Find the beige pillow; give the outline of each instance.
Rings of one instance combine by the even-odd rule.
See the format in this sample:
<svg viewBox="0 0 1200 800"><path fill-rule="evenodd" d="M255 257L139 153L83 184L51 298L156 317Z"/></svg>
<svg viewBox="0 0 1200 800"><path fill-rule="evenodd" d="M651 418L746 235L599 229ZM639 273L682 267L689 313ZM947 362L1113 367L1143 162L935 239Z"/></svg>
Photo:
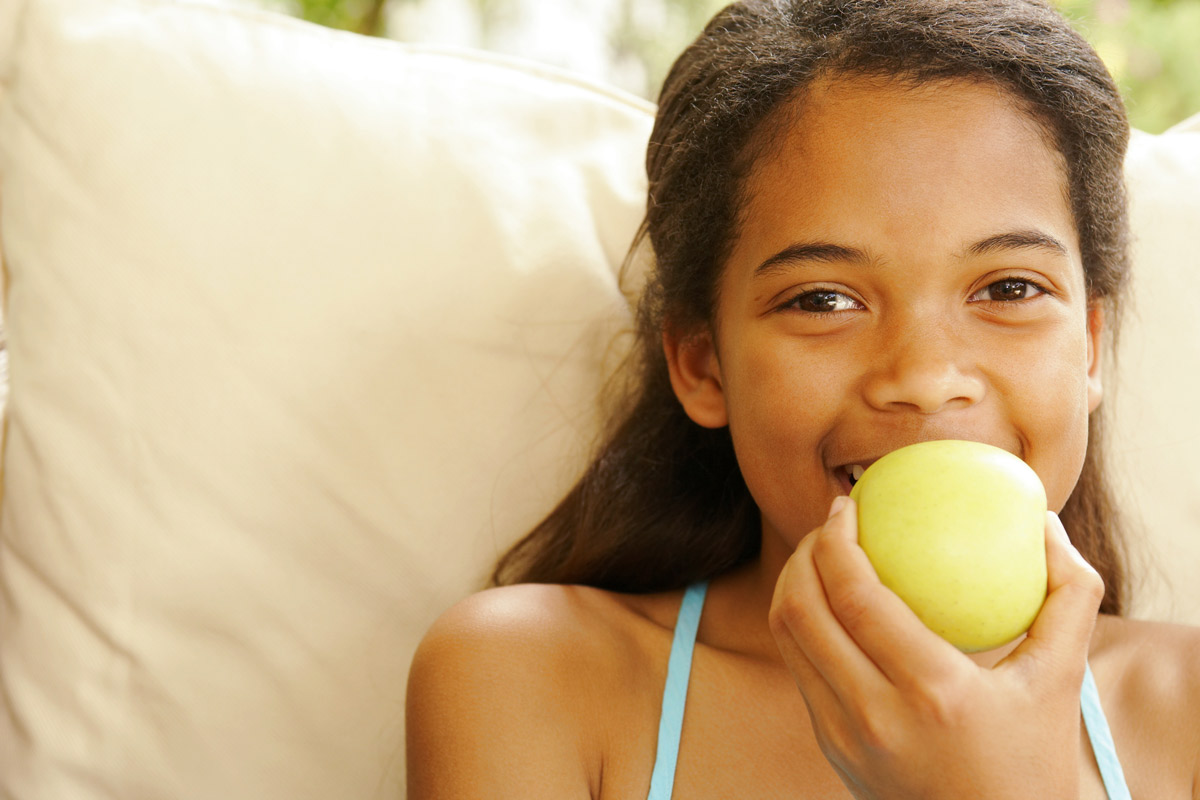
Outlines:
<svg viewBox="0 0 1200 800"><path fill-rule="evenodd" d="M578 472L595 424L595 398L630 316L614 275L643 208L642 158L652 114L646 103L552 70L497 57L422 48L340 34L270 15L166 0L12 0L0 6L0 221L12 374L0 536L0 795L17 799L403 797L403 685L413 647L434 615L479 584L495 555L553 504ZM1200 155L1191 129L1136 140L1130 166L1139 241L1138 309L1126 332L1116 454L1147 525L1147 540L1177 592L1174 607L1152 594L1142 612L1198 621L1196 472L1182 450L1199 435L1188 405L1200 341L1191 304L1200 271L1185 239L1200 214Z"/></svg>
<svg viewBox="0 0 1200 800"><path fill-rule="evenodd" d="M403 700L408 662L421 633L441 610L479 585L498 552L539 518L575 478L593 428L595 397L618 330L629 326L629 309L614 277L644 204L642 161L653 113L648 103L550 69L486 55L426 49L333 32L275 15L155 0L22 0L0 6L0 154L0 232L8 274L7 314L11 378L0 555L0 796L22 800L116 798L354 798L403 796Z"/></svg>
<svg viewBox="0 0 1200 800"><path fill-rule="evenodd" d="M1200 415L1196 411L1200 397L1200 250L1194 241L1200 226L1200 114L1157 136L1134 131L1126 164L1134 240L1134 266L1129 311L1121 334L1118 379L1110 384L1106 402L1114 405L1113 459L1118 489L1134 525L1134 567L1141 567L1142 583L1135 587L1133 613L1142 617L1180 620L1200 624L1200 471L1194 455L1200 442Z"/></svg>

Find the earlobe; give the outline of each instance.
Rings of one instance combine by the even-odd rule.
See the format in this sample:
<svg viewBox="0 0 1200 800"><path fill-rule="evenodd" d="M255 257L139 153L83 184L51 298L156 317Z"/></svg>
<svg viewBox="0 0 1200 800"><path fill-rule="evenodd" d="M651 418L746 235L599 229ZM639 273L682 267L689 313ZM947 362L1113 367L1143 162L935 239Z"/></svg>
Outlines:
<svg viewBox="0 0 1200 800"><path fill-rule="evenodd" d="M1088 407L1089 413L1096 410L1100 404L1103 395L1102 378L1102 346L1104 327L1104 311L1102 306L1098 301L1089 305L1088 314L1087 351L1087 381Z"/></svg>
<svg viewBox="0 0 1200 800"><path fill-rule="evenodd" d="M663 346L674 392L689 417L698 424L707 428L719 428L728 424L728 420L716 349L711 335L707 330L680 337L669 330L663 330Z"/></svg>

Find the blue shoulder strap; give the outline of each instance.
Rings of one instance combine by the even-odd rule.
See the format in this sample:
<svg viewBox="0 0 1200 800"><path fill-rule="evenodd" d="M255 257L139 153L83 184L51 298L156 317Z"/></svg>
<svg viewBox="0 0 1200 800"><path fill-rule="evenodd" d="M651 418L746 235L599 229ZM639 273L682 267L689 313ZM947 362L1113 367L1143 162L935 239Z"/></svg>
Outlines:
<svg viewBox="0 0 1200 800"><path fill-rule="evenodd" d="M1098 690L1090 666L1087 664L1081 691L1081 708L1085 726L1092 748L1109 800L1131 800L1131 796L1124 777L1122 768L1118 759L1108 723L1101 707Z"/></svg>
<svg viewBox="0 0 1200 800"><path fill-rule="evenodd" d="M669 800L672 794L694 646L707 588L707 581L689 585L684 595L676 623L662 700L655 765L652 776L648 800Z"/></svg>

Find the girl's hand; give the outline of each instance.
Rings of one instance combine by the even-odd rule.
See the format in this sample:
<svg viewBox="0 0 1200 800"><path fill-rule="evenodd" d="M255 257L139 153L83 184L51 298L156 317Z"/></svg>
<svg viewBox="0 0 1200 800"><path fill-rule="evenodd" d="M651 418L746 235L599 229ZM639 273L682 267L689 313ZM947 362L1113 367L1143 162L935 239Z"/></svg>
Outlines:
<svg viewBox="0 0 1200 800"><path fill-rule="evenodd" d="M856 798L931 800L938 798L1077 798L1080 766L1080 694L1089 642L1103 592L1103 581L1071 546L1056 514L1047 513L1048 598L1025 639L992 669L983 668L925 627L897 595L881 584L858 542L855 503L838 497L825 524L804 538L780 574L770 614L771 631L808 707L821 750Z"/></svg>

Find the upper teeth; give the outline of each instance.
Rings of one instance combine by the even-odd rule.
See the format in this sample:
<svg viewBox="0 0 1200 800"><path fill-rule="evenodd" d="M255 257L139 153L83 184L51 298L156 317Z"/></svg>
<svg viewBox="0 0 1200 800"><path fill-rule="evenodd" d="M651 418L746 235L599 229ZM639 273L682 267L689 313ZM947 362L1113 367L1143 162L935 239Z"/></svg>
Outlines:
<svg viewBox="0 0 1200 800"><path fill-rule="evenodd" d="M850 477L852 482L856 483L862 476L866 469L860 465L851 465L847 467L847 471Z"/></svg>

